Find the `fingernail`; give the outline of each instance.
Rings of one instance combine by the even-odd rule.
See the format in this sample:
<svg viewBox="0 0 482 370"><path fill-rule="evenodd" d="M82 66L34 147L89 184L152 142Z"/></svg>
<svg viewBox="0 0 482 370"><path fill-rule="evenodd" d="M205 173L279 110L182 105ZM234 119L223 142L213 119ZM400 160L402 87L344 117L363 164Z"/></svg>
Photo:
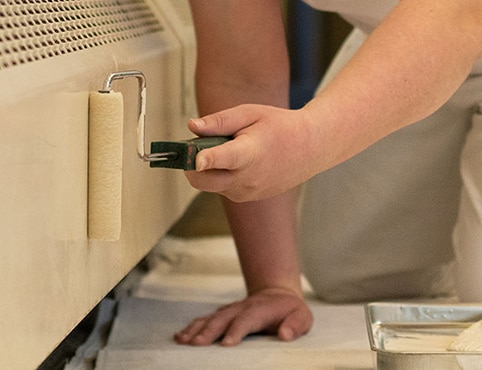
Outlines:
<svg viewBox="0 0 482 370"><path fill-rule="evenodd" d="M294 338L294 333L292 329L288 328L282 328L280 331L280 338L285 341L292 341Z"/></svg>
<svg viewBox="0 0 482 370"><path fill-rule="evenodd" d="M196 171L200 172L204 170L205 169L207 164L206 160L202 157L199 157L199 155L196 159Z"/></svg>
<svg viewBox="0 0 482 370"><path fill-rule="evenodd" d="M206 126L206 122L202 119L198 118L194 119L191 119L191 121L197 128L201 129L205 127Z"/></svg>
<svg viewBox="0 0 482 370"><path fill-rule="evenodd" d="M222 345L225 346L231 346L235 344L235 342L233 338L231 337L224 337L221 342Z"/></svg>
<svg viewBox="0 0 482 370"><path fill-rule="evenodd" d="M186 343L187 341L187 336L185 335L176 334L174 337L175 340L179 343Z"/></svg>
<svg viewBox="0 0 482 370"><path fill-rule="evenodd" d="M197 345L201 345L205 344L205 338L202 334L198 334L192 339L191 344Z"/></svg>

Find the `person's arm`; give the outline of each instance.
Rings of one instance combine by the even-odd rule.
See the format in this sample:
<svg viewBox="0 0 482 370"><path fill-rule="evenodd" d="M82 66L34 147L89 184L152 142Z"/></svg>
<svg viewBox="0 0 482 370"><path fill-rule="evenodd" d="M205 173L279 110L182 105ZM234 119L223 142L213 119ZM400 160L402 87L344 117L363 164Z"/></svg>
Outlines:
<svg viewBox="0 0 482 370"><path fill-rule="evenodd" d="M323 92L297 112L265 106L245 105L189 122L191 130L199 135L234 134L235 140L219 147L204 151L198 155L198 172L188 174L189 181L197 188L220 193L236 201L262 199L285 191L317 174L346 160L392 132L416 122L432 113L451 97L468 75L474 62L482 57L482 2L478 0L402 0L369 37L353 58Z"/></svg>
<svg viewBox="0 0 482 370"><path fill-rule="evenodd" d="M224 199L225 208L235 240L248 292L246 299L224 307L207 317L199 318L175 336L176 341L182 344L207 345L222 337L222 345L234 345L240 342L247 334L264 330L277 333L281 340L291 340L308 331L312 324L312 316L302 297L295 239L295 214L296 192L292 190L267 200L240 204ZM196 30L198 53L196 79L198 107L201 116L244 103L266 104L284 108L288 107L289 67L279 0L206 0L191 0L191 6Z"/></svg>

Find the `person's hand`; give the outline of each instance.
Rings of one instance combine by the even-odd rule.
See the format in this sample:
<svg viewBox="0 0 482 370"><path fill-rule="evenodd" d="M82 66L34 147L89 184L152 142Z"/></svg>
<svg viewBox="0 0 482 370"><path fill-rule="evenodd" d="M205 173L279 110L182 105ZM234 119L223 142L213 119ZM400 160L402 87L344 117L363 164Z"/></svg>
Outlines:
<svg viewBox="0 0 482 370"><path fill-rule="evenodd" d="M187 171L186 175L191 185L203 191L219 193L237 202L257 200L279 194L305 181L316 173L315 163L317 159L315 153L321 144L317 142L315 129L308 111L302 110L290 110L261 105L246 104L197 119L190 120L189 129L200 136L233 135L234 139L222 145L201 151L196 157L196 171Z"/></svg>
<svg viewBox="0 0 482 370"><path fill-rule="evenodd" d="M313 316L303 299L289 290L281 289L267 289L249 296L243 300L222 307L210 315L196 319L184 329L175 335L174 338L178 344L201 346L209 345L218 340L225 346L233 346L239 344L245 336L251 333L265 332L277 335L280 340L287 341L293 340L308 332L313 322Z"/></svg>

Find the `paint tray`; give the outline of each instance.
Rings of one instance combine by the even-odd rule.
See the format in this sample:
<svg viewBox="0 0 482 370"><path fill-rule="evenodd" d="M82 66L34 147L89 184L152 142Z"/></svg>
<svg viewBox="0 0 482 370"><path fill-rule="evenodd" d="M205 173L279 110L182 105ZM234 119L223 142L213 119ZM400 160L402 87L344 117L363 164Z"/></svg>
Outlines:
<svg viewBox="0 0 482 370"><path fill-rule="evenodd" d="M482 306L467 304L408 304L386 303L371 303L365 306L366 320L370 345L376 356L376 370L461 370L459 369L470 370L482 369L482 352L455 352L447 349L462 331L474 323L482 319Z"/></svg>

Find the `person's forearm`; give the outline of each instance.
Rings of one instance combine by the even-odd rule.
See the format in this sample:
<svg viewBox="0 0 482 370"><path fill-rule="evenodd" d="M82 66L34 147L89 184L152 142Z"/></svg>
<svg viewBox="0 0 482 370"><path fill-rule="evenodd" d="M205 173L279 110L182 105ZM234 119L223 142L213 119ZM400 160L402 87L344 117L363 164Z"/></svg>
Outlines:
<svg viewBox="0 0 482 370"><path fill-rule="evenodd" d="M448 100L468 75L474 62L481 57L482 45L482 2L475 0L456 1L452 0L403 0L370 36L354 57L322 93L308 104L305 108L319 124L319 137L323 137L323 143L316 142L312 146L323 151L315 153L325 160L316 163L312 173L318 173L349 158L388 134L426 117Z"/></svg>
<svg viewBox="0 0 482 370"><path fill-rule="evenodd" d="M234 203L225 198L224 204L230 222L233 235L239 245L238 252L249 293L254 293L260 290L278 288L289 290L301 296L300 275L296 245L296 212L297 190L291 190L286 193L262 201L242 203Z"/></svg>
<svg viewBox="0 0 482 370"><path fill-rule="evenodd" d="M198 60L196 72L197 99L199 112L201 116L244 103L256 103L288 108L289 100L289 65L281 16L278 1L242 1L211 0L204 2L193 0L192 4L198 44ZM296 191L291 191L274 198L257 202L237 204L224 198L225 208L238 249L239 255L247 286L248 292L252 293L267 288L284 288L301 295L295 240L296 200Z"/></svg>
<svg viewBox="0 0 482 370"><path fill-rule="evenodd" d="M246 203L235 203L226 198L222 198L227 217L237 246L238 254L248 292L253 293L268 288L280 288L289 290L301 296L300 277L295 239L296 227L296 189L270 199ZM287 81L285 68L277 68L279 81L274 85L265 84L260 80L245 85L243 80L235 81L235 76L230 76L226 74L222 84L217 85L209 78L213 75L207 71L198 70L197 86L198 106L201 116L244 103L256 103L288 108L288 83L280 84L283 80ZM215 72L221 74L221 70Z"/></svg>

